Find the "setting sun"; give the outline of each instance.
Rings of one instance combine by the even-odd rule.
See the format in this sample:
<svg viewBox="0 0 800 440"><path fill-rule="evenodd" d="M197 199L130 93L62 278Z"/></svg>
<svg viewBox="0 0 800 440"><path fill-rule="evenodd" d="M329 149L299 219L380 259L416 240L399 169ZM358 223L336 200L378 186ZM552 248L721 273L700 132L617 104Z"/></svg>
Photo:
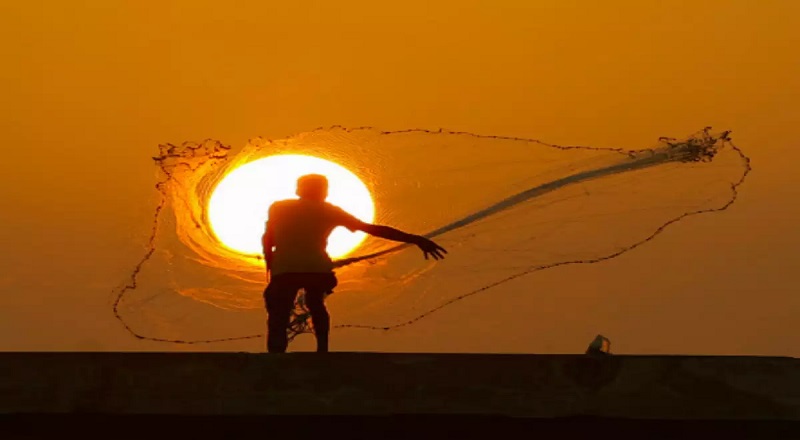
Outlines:
<svg viewBox="0 0 800 440"><path fill-rule="evenodd" d="M208 208L208 217L215 235L224 246L243 254L261 254L261 237L264 231L268 208L274 201L295 198L296 182L300 176L313 173L325 175L329 181L329 202L342 208L363 221L371 223L374 219L374 204L368 188L355 174L340 165L320 158L303 155L276 155L252 161L233 170L220 182L211 195ZM329 238L327 250L332 258L344 256L356 248L367 236L362 232L353 233L340 227L334 230Z"/></svg>

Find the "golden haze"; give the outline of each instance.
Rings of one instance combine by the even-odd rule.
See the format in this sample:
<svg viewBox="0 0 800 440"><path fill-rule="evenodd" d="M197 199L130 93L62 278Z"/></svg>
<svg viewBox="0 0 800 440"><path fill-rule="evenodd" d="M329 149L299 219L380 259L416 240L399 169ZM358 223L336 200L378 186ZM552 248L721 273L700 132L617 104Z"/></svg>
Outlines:
<svg viewBox="0 0 800 440"><path fill-rule="evenodd" d="M400 6L363 1L297 3L248 2L234 8L215 1L135 2L13 2L2 16L4 106L0 109L6 143L0 163L0 242L2 246L0 350L179 350L188 348L137 342L110 315L110 291L122 281L142 251L154 195L155 169L150 160L158 143L215 138L238 147L254 136L280 137L322 125L371 125L387 129L424 127L538 138L553 143L640 147L653 144L658 136L681 136L708 125L733 131L734 142L752 155L754 170L736 206L722 214L699 217L675 226L656 242L609 263L555 270L518 280L488 295L471 299L405 331L383 334L349 332L336 335L336 350L556 352L580 352L598 331L610 337L619 353L798 354L797 250L800 246L797 163L800 86L799 28L800 2L724 0L656 2L624 1L409 1ZM205 347L211 350L258 350L260 341Z"/></svg>

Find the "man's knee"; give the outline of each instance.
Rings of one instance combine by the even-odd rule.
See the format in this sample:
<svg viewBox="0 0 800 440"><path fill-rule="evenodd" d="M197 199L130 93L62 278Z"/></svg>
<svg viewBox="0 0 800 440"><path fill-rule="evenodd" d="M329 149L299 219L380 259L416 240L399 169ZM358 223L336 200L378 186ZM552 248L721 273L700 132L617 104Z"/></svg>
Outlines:
<svg viewBox="0 0 800 440"><path fill-rule="evenodd" d="M309 283L306 288L306 303L311 311L312 307L318 310L324 310L325 308L324 301L327 295L331 293L338 283L335 275L331 273L332 274L318 274L313 280L313 282Z"/></svg>
<svg viewBox="0 0 800 440"><path fill-rule="evenodd" d="M269 314L280 313L284 309L291 309L291 304L283 297L287 295L279 295L274 293L272 294L265 294L265 300L266 308Z"/></svg>
<svg viewBox="0 0 800 440"><path fill-rule="evenodd" d="M293 292L282 289L267 289L264 296L267 313L268 323L269 327L274 329L288 326L290 318L291 311L293 304Z"/></svg>
<svg viewBox="0 0 800 440"><path fill-rule="evenodd" d="M286 306L291 306L295 294L298 288L294 288L290 283L283 282L279 278L270 282L264 291L263 296L268 310L272 308L280 308Z"/></svg>
<svg viewBox="0 0 800 440"><path fill-rule="evenodd" d="M324 301L327 292L317 291L311 291L306 293L305 298L307 307L312 314L324 313L327 312Z"/></svg>

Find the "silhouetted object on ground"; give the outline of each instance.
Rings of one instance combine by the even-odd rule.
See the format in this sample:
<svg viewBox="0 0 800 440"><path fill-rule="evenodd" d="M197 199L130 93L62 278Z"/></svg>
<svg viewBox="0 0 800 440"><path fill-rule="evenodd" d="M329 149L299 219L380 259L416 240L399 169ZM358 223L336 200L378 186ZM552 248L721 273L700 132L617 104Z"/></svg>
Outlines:
<svg viewBox="0 0 800 440"><path fill-rule="evenodd" d="M291 319L298 291L304 289L303 301L309 311L317 344L317 352L327 352L329 347L330 318L324 303L325 297L332 292L338 282L333 271L334 265L326 250L328 236L338 226L346 227L351 231L363 231L371 235L395 241L417 245L423 252L426 259L430 256L437 260L443 258L446 250L425 237L406 233L390 227L365 223L340 208L325 201L328 194L328 182L326 176L311 174L298 178L296 195L300 198L275 202L269 209L269 215L262 241L269 283L264 292L265 303L268 315L267 326L267 351L271 353L282 353L287 350L289 341L288 331L296 322Z"/></svg>
<svg viewBox="0 0 800 440"><path fill-rule="evenodd" d="M585 353L589 355L600 356L611 355L610 348L611 344L609 339L601 335L597 335L593 341L590 344Z"/></svg>

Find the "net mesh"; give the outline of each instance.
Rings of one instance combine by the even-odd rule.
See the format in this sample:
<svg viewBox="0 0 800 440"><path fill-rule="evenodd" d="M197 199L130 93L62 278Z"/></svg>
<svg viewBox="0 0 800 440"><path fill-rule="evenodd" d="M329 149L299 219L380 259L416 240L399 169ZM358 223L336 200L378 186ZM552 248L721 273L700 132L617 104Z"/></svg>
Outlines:
<svg viewBox="0 0 800 440"><path fill-rule="evenodd" d="M716 133L707 128L683 139L662 138L651 147L637 150L549 144L538 140L438 130L415 129L389 132L367 127L350 129L337 126L319 129L278 140L254 139L238 152L217 141L161 145L155 161L164 178L155 185L161 198L155 208L151 235L144 254L126 282L117 290L113 313L131 334L141 339L179 343L208 343L264 337L263 289L266 281L261 256L239 254L219 243L208 222L207 203L216 184L233 169L252 160L279 154L303 154L329 159L355 172L368 185L376 205L376 222L433 238L450 252L443 262L426 261L415 247L370 237L351 254L336 262L339 285L327 301L336 328L388 330L410 325L449 305L534 272L565 265L594 263L617 257L652 240L671 225L693 215L724 210L733 204L750 168L749 159L731 141L728 132ZM290 337L312 330L301 292L294 310Z"/></svg>

